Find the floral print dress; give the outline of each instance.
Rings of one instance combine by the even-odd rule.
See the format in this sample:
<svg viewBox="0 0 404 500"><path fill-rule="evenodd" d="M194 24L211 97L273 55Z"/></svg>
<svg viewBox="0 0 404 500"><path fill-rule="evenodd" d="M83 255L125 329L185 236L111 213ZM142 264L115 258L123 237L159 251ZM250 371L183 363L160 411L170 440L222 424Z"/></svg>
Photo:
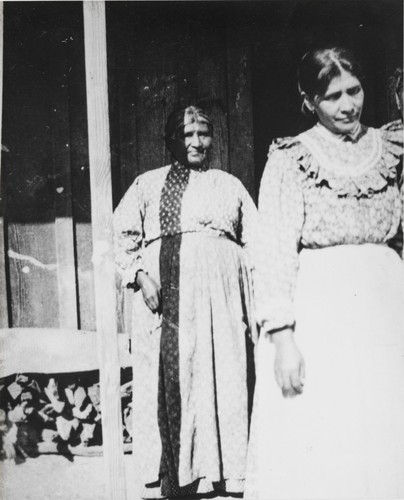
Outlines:
<svg viewBox="0 0 404 500"><path fill-rule="evenodd" d="M240 493L244 485L252 375L252 341L255 337L255 324L252 313L251 264L249 250L256 224L256 206L239 180L224 171L190 168L175 163L140 175L130 188L115 211L116 259L122 278L122 284L135 288L132 336L133 370L133 434L134 474L138 483L139 496L150 498L181 496L204 492L225 491ZM151 313L133 282L136 272L141 269L148 273L161 287L161 312Z"/></svg>

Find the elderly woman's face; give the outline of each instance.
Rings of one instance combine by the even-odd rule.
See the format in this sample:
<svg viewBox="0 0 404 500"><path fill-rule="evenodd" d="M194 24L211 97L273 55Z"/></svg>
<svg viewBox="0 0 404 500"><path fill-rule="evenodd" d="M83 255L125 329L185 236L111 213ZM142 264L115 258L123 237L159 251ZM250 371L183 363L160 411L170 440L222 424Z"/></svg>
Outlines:
<svg viewBox="0 0 404 500"><path fill-rule="evenodd" d="M183 133L178 136L174 146L174 154L177 159L186 166L201 166L207 161L208 153L212 145L212 136L207 123L194 121L184 125Z"/></svg>
<svg viewBox="0 0 404 500"><path fill-rule="evenodd" d="M350 73L343 71L341 75L332 79L324 95L315 97L313 100L307 100L307 106L316 113L320 122L328 129L332 132L339 134L348 134L354 132L358 126L362 111L364 99L364 93L360 81Z"/></svg>

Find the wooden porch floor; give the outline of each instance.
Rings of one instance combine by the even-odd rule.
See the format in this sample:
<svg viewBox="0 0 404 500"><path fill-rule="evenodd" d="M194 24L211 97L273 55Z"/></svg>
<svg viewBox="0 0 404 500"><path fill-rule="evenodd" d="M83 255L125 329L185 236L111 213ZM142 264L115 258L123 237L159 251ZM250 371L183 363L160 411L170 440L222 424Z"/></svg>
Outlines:
<svg viewBox="0 0 404 500"><path fill-rule="evenodd" d="M45 454L35 458L29 458L18 465L12 461L0 461L0 500L105 500L105 490L103 482L105 477L101 456L74 456L72 461L61 455ZM125 454L124 459L126 472L127 494L127 500L137 500L133 480L132 454ZM235 498L230 496L224 497L218 496L212 500L231 500Z"/></svg>
<svg viewBox="0 0 404 500"><path fill-rule="evenodd" d="M61 455L41 455L36 458L30 458L19 464L9 461L0 462L0 499L6 500L105 500L104 483L105 474L103 468L102 457L98 456L86 457L75 455L71 461ZM127 499L135 499L130 479L133 475L131 468L131 455L125 455L126 480L127 484Z"/></svg>

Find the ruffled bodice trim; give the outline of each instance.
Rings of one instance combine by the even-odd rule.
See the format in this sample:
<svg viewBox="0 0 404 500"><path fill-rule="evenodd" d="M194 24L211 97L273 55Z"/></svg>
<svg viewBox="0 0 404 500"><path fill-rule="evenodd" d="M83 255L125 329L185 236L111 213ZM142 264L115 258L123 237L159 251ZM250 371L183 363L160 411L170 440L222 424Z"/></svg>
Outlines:
<svg viewBox="0 0 404 500"><path fill-rule="evenodd" d="M402 218L403 204L398 182L399 162L403 152L403 127L393 123L381 129L371 129L360 126L354 135L347 136L337 135L318 125L297 137L278 140L271 146L267 163L262 176L259 199L260 231L257 236L256 273L254 278L257 318L263 332L270 332L294 324L294 300L302 248L318 249L348 245L385 244L394 238Z"/></svg>
<svg viewBox="0 0 404 500"><path fill-rule="evenodd" d="M403 139L403 127L395 122L381 129L363 128L363 135L358 142L365 139L371 147L364 147L364 153L359 164L356 160L351 166L347 161L343 164L327 153L335 149L337 151L341 144L341 140L338 136L328 138L324 138L315 127L295 137L275 140L269 150L269 156L276 149L287 150L302 172L318 186L325 185L342 197L371 197L376 193L383 190L397 179L397 166L402 155Z"/></svg>

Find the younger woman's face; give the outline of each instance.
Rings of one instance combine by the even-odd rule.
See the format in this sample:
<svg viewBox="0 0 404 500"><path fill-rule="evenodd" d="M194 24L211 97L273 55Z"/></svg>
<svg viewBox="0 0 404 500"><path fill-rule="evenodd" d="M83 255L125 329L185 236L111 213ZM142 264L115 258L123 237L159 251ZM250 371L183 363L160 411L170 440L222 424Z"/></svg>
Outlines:
<svg viewBox="0 0 404 500"><path fill-rule="evenodd" d="M355 132L358 126L362 111L364 99L364 93L360 81L349 72L343 71L341 75L332 79L324 95L316 96L311 100L306 97L306 103L308 107L316 113L321 124L325 126L329 131L339 134L347 134Z"/></svg>

